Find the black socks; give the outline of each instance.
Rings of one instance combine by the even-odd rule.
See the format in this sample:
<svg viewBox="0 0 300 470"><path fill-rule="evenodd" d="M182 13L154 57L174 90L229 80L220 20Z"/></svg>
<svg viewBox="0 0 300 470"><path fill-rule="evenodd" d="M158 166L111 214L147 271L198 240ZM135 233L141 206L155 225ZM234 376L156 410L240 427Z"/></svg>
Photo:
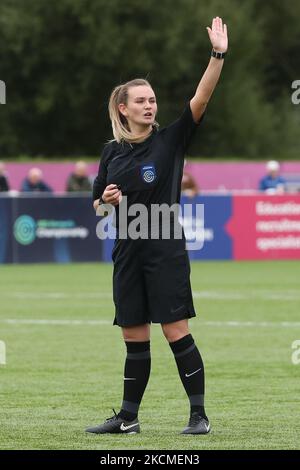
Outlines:
<svg viewBox="0 0 300 470"><path fill-rule="evenodd" d="M204 367L202 359L191 334L189 334L177 341L169 343L175 357L180 377L190 401L191 409L191 413L196 411L199 412L202 417L206 418L204 406L204 391L205 387L204 376Z"/></svg>
<svg viewBox="0 0 300 470"><path fill-rule="evenodd" d="M119 416L123 419L130 421L134 420L137 417L140 404L149 378L151 366L150 345L150 341L144 342L125 342L127 349L127 355L124 370L124 390L122 407Z"/></svg>
<svg viewBox="0 0 300 470"><path fill-rule="evenodd" d="M124 390L122 406L119 416L124 420L131 421L137 417L140 404L149 379L151 366L150 345L150 341L144 342L125 342L127 349L127 355L124 370ZM177 341L169 343L174 354L180 377L189 399L192 413L196 411L202 416L206 418L204 406L204 391L205 387L204 374L204 367L202 359L197 347L194 342L192 335L189 334Z"/></svg>

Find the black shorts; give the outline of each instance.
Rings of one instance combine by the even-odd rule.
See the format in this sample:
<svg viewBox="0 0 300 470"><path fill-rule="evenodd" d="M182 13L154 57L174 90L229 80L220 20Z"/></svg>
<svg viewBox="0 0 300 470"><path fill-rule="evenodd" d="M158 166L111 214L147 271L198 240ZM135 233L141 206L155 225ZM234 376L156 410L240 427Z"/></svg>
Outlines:
<svg viewBox="0 0 300 470"><path fill-rule="evenodd" d="M185 249L185 240L140 240L129 240L116 240L112 255L114 264L113 281L113 297L116 309L115 314L114 324L123 327L133 326L148 323L170 323L195 316L190 281L190 265L188 255Z"/></svg>

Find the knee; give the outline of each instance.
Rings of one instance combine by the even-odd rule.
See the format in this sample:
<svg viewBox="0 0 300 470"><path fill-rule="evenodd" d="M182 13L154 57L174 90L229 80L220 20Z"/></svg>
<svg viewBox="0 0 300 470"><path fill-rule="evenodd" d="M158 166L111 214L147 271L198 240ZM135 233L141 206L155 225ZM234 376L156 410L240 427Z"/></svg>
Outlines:
<svg viewBox="0 0 300 470"><path fill-rule="evenodd" d="M132 327L124 328L122 329L123 337L124 341L133 342L142 342L149 341L150 339L150 329L148 325L144 325L146 326L136 327Z"/></svg>
<svg viewBox="0 0 300 470"><path fill-rule="evenodd" d="M162 327L163 333L165 337L169 343L177 341L189 334L189 331L187 325L163 324Z"/></svg>
<svg viewBox="0 0 300 470"><path fill-rule="evenodd" d="M150 340L149 336L148 335L140 334L134 335L136 334L123 334L123 338L125 342L145 342Z"/></svg>

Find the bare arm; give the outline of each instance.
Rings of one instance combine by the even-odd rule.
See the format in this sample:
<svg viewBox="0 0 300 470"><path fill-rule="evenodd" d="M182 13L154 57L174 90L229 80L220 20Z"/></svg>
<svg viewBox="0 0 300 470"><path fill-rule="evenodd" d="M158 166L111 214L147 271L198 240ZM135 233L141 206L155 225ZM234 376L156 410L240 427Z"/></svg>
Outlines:
<svg viewBox="0 0 300 470"><path fill-rule="evenodd" d="M224 59L218 59L211 57L209 64L200 81L196 90L196 92L190 103L194 121L197 123L204 112L212 94L217 84L223 67ZM213 49L218 52L226 52L228 47L227 27L225 23L224 26L221 18L217 17L212 20L212 28L207 27L207 29Z"/></svg>

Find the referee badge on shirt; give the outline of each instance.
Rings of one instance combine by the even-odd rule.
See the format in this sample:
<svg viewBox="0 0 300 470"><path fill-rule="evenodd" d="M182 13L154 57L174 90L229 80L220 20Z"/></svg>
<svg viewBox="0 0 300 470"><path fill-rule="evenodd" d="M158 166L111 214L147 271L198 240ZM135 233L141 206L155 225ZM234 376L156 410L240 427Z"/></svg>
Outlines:
<svg viewBox="0 0 300 470"><path fill-rule="evenodd" d="M152 183L156 178L156 173L155 166L153 163L149 163L147 164L142 166L141 169L141 174L142 178L145 183Z"/></svg>

